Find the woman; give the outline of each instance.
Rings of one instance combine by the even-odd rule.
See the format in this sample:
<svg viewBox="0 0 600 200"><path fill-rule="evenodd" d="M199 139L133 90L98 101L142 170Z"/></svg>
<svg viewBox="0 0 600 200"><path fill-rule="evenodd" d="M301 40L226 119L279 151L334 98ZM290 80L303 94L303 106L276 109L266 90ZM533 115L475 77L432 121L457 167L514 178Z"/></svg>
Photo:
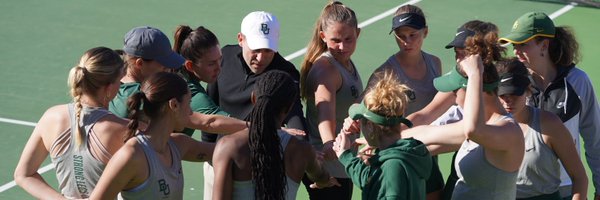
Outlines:
<svg viewBox="0 0 600 200"><path fill-rule="evenodd" d="M426 144L433 155L443 152L459 150L454 164L459 178L453 191L452 199L514 199L516 194L516 188L515 184L518 170L523 157L524 145L522 134L520 129L500 104L496 92L496 85L499 78L493 64L484 64L480 57L476 54L468 56L463 60L459 62L460 67L437 79L434 83L440 91L455 91L457 95L457 101L463 101L464 109L463 121L443 126L421 126L406 130L406 137L412 136ZM463 88L466 83L467 88Z"/></svg>
<svg viewBox="0 0 600 200"><path fill-rule="evenodd" d="M561 199L558 189L560 184L560 171L559 160L565 168L573 181L572 199L586 199L588 180L582 163L577 153L574 142L570 138L570 134L555 114L526 105L526 97L530 95L529 71L517 58L508 60L498 63L497 68L501 78L498 94L505 109L512 114L515 120L519 123L525 138L525 153L523 162L520 168L517 180L517 199Z"/></svg>
<svg viewBox="0 0 600 200"><path fill-rule="evenodd" d="M484 42L484 38L489 37L497 37L498 29L494 24L477 20L471 20L462 25L458 28L454 39L444 48L453 48L456 60L463 60L469 53L465 50L468 48L477 52L488 52L491 54L484 56L492 63L501 59L500 55L497 51L501 51L501 49L494 50L496 45L493 41ZM464 104L462 106L463 100L456 101L456 93L450 92L443 92L439 91L435 96L431 102L427 106L420 110L407 116L407 118L416 125L443 125L462 120ZM453 164L451 166L451 172L447 179L441 195L441 199L451 199L455 184L458 178ZM455 152L452 161L454 163L457 152ZM469 39L476 42L465 43ZM451 105L456 103L456 105Z"/></svg>
<svg viewBox="0 0 600 200"><path fill-rule="evenodd" d="M221 67L221 62L222 56L218 39L214 33L202 26L192 30L189 26L181 25L176 28L174 39L174 51L182 55L186 60L179 72L186 80L192 96L191 103L191 107L192 111L204 114L213 114L229 116L229 114L216 105L208 95L205 89L200 82L213 83L217 80ZM203 163L204 199L212 199L213 169L209 162ZM213 139L209 137L210 133L202 133L202 141L214 143ZM183 132L184 133L191 136L195 130L187 127ZM237 131L241 130L246 127L244 121L236 120L240 122L237 126L241 127Z"/></svg>
<svg viewBox="0 0 600 200"><path fill-rule="evenodd" d="M332 149L332 145L337 134L340 130L347 115L347 109L358 100L363 88L361 79L351 57L354 52L360 31L357 25L357 19L354 11L336 0L325 6L316 23L311 41L309 42L306 56L302 64L301 73L301 96L305 99L307 108L306 113L309 130L309 140L316 149L324 153L325 167L341 183L342 187L334 187L321 190L312 190L307 187L311 199L329 199L334 198L351 199L353 186L351 182Z"/></svg>
<svg viewBox="0 0 600 200"><path fill-rule="evenodd" d="M394 35L399 51L388 58L373 74L369 79L369 83L366 88L370 88L376 81L376 73L388 70L392 70L399 82L406 85L409 89L406 91L409 99L404 116L407 116L423 108L432 101L437 92L433 84L433 79L441 75L441 62L438 57L425 52L421 49L424 41L427 36L429 31L423 11L419 7L408 4L398 8L395 13L392 22L392 30L389 32ZM437 200L444 185L444 180L437 164L437 157L435 157L434 165L427 182L427 190L428 194L427 199L432 200Z"/></svg>
<svg viewBox="0 0 600 200"><path fill-rule="evenodd" d="M410 100L406 94L409 89L402 85L394 75L392 71L385 71L386 73L376 73L377 81L372 83L371 89L366 93L362 104L355 104L348 111L352 119L360 121L360 127L370 147L376 149L374 155L368 160L369 165L365 164L351 149L351 141L346 134L339 134L334 145L336 154L355 184L362 189L362 199L405 199L418 200L425 199L426 193L426 179L430 175L432 167L432 158L427 149L420 141L410 138L402 140L401 131L401 123L405 124L410 127L411 123L403 117L403 113Z"/></svg>
<svg viewBox="0 0 600 200"><path fill-rule="evenodd" d="M184 80L174 73L160 72L149 77L142 85L140 91L131 96L128 103L128 110L133 111L128 115L131 119L127 131L129 139L108 163L95 189L89 199L116 199L118 192L121 199L183 199L183 175L181 165L181 160L196 161L202 161L211 160L214 144L198 142L183 134L170 134L174 131L181 131L188 122L192 113L190 106L191 95ZM148 126L143 132L136 130L142 115L150 120Z"/></svg>
<svg viewBox="0 0 600 200"><path fill-rule="evenodd" d="M214 154L219 156L213 158L214 173L215 177L213 195L213 199L285 199L289 200L296 199L296 193L300 182L304 174L317 183L310 187L326 187L337 184L334 178L330 178L317 159L314 149L308 144L288 134L279 128L292 107L298 91L292 78L284 72L278 71L267 71L258 81L252 96L254 107L250 115L250 125L249 129L225 136L218 141Z"/></svg>
<svg viewBox="0 0 600 200"><path fill-rule="evenodd" d="M433 98L437 92L432 82L435 77L440 77L442 69L441 62L438 57L425 52L421 49L424 41L428 34L428 28L424 13L419 7L410 4L398 7L392 21L392 29L390 33L394 35L399 51L388 58L373 74L369 79L369 83L366 88L370 88L376 81L376 73L388 70L392 70L400 82L409 88L408 93L409 102L407 105L405 115L408 115L425 107Z"/></svg>
<svg viewBox="0 0 600 200"><path fill-rule="evenodd" d="M124 64L119 54L107 47L96 47L85 52L79 63L70 70L68 82L73 103L54 106L48 109L40 119L24 149L14 174L15 182L34 197L41 199L80 198L87 198L95 187L108 161L123 144L127 127L127 121L116 116L107 110L109 102L117 93L120 84L119 80L124 76ZM49 154L56 169L60 192L55 191L43 178L37 171L40 166Z"/></svg>
<svg viewBox="0 0 600 200"><path fill-rule="evenodd" d="M209 30L202 26L193 30L189 26L181 25L175 30L174 51L180 54L185 58L185 62L180 70L180 72L186 81L192 93L192 97L191 106L193 111L205 114L215 114L229 116L229 114L218 107L207 94L205 89L199 82L214 83L217 79L221 66L220 66L222 55L217 37ZM185 128L184 134L192 136L194 129ZM244 122L240 120L238 125L240 130L246 127Z"/></svg>
<svg viewBox="0 0 600 200"><path fill-rule="evenodd" d="M532 72L534 90L528 104L540 109L551 112L558 116L569 131L579 152L580 145L579 134L583 138L586 151L586 157L594 178L593 182L596 189L595 199L600 199L599 187L600 183L600 135L600 109L595 93L588 75L576 66L579 58L578 48L579 46L571 29L567 27L556 27L551 19L545 14L541 12L531 12L523 15L515 21L511 33L500 39L500 43L509 43L513 44L515 56ZM563 198L570 198L572 183L563 167L561 171L561 184L560 193ZM527 30L537 30L532 32Z"/></svg>

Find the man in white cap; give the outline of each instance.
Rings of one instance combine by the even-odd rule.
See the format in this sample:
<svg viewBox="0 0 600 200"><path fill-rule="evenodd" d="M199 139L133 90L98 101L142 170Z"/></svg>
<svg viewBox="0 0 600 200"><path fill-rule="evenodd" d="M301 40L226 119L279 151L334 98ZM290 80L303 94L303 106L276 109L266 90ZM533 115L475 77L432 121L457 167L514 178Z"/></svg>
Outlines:
<svg viewBox="0 0 600 200"><path fill-rule="evenodd" d="M238 41L238 45L227 45L222 48L222 66L220 74L216 82L207 86L207 93L213 100L217 104L232 117L244 120L251 110L253 106L250 97L256 81L264 72L271 70L279 70L288 73L295 81L299 81L299 72L292 63L286 60L278 53L279 33L280 26L276 17L268 12L260 11L255 11L247 15L243 20L241 24L241 32L237 34ZM299 97L284 123L286 123L288 128L292 128L304 130L305 121L302 110L302 106ZM212 142L216 142L216 135L210 134L202 134L203 141Z"/></svg>
<svg viewBox="0 0 600 200"><path fill-rule="evenodd" d="M250 12L242 21L241 26L241 32L237 34L238 45L227 45L222 48L222 56L221 71L217 80L213 83L207 85L207 93L222 110L230 114L230 116L244 121L251 111L253 106L251 100L251 96L255 83L264 72L272 70L279 70L289 74L297 84L300 76L295 66L290 62L286 60L278 53L280 26L276 17L270 13L262 11ZM290 128L301 130L305 131L305 119L303 115L302 105L298 96L284 123ZM206 142L216 142L217 135L208 133L202 132L202 140ZM208 189L212 189L212 182L205 179L205 193Z"/></svg>

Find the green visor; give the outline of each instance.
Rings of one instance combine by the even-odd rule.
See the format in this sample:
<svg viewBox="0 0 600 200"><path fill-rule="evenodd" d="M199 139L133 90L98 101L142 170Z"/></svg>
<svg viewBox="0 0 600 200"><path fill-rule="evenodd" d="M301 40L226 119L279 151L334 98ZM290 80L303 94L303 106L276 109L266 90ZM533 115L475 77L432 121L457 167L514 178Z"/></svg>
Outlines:
<svg viewBox="0 0 600 200"><path fill-rule="evenodd" d="M349 116L354 120L363 119L363 118L368 120L376 124L386 126L393 126L399 124L397 123L402 123L408 126L409 128L412 127L412 122L402 116L391 116L389 117L380 115L369 110L366 107L363 103L359 104L355 104L350 107L348 111L349 112Z"/></svg>
<svg viewBox="0 0 600 200"><path fill-rule="evenodd" d="M454 67L451 71L447 73L442 76L438 77L433 80L434 86L438 91L445 92L449 92L462 88L466 88L467 86L468 79L460 74L458 71L458 66ZM498 82L493 82L495 83L491 83L483 84L483 90L486 91L493 91L497 88L498 84Z"/></svg>

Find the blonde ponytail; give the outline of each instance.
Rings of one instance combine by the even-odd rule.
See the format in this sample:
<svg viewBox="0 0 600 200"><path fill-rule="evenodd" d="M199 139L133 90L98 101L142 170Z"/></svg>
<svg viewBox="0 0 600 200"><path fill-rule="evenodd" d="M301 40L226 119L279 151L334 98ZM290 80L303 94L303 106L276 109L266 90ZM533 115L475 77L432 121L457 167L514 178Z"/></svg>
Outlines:
<svg viewBox="0 0 600 200"><path fill-rule="evenodd" d="M115 83L120 76L124 71L124 64L119 54L111 49L104 47L97 47L86 51L80 60L79 64L71 69L69 73L68 82L69 87L75 109L75 124L77 128L76 130L72 130L75 134L76 147L79 148L83 142L86 133L80 123L82 118L81 113L83 109L83 104L81 101L83 95L89 96L91 98L104 98L102 99L97 99L97 102L103 102L107 96L106 94L98 94L99 89L109 85ZM103 105L101 106L105 107L108 105Z"/></svg>

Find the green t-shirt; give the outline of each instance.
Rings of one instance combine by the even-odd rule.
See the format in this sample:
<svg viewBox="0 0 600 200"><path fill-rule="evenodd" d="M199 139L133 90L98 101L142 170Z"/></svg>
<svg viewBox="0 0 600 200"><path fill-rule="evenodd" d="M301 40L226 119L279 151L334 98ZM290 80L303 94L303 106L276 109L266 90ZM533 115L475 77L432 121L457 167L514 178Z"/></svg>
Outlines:
<svg viewBox="0 0 600 200"><path fill-rule="evenodd" d="M207 94L206 90L202 86L198 80L191 78L187 78L190 77L186 74L183 75L187 82L192 95L191 102L191 107L192 111L197 112L204 114L214 114L226 116L229 116L229 114L221 109L218 105L216 105L213 101ZM185 128L182 132L190 136L194 133L195 129Z"/></svg>
<svg viewBox="0 0 600 200"><path fill-rule="evenodd" d="M130 83L121 83L119 90L117 94L113 100L109 103L109 111L118 116L123 118L127 118L128 114L128 109L127 102L128 98L137 92L139 92L141 87L141 84L136 82L132 82Z"/></svg>

